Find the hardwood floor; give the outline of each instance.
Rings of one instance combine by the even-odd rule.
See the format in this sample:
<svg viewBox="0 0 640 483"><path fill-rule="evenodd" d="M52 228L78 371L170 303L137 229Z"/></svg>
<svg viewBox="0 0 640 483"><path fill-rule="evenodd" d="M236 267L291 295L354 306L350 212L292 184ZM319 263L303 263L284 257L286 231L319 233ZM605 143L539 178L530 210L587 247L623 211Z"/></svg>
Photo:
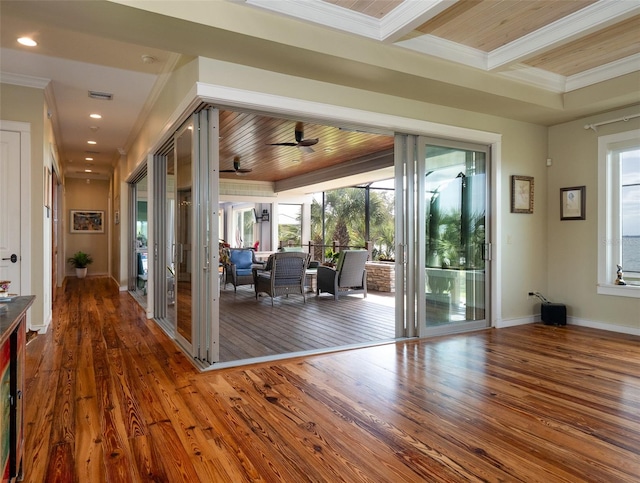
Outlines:
<svg viewBox="0 0 640 483"><path fill-rule="evenodd" d="M314 293L308 293L305 304L300 295L276 298L272 308L269 296L262 296L256 301L253 286L246 285L237 287L237 293L232 290L221 290L220 305L220 360L224 362L257 357L344 346L361 343L389 340L395 338L394 305L394 294L370 293L365 300L361 294L343 296L336 302L331 295L316 298Z"/></svg>
<svg viewBox="0 0 640 483"><path fill-rule="evenodd" d="M27 346L25 482L304 482L427 482L484 481L569 482L585 481L637 482L640 474L640 338L573 326L558 328L536 324L419 341L393 343L369 348L200 373L150 320L128 294L110 288L107 279L71 279L56 301L52 326L48 333L38 336Z"/></svg>

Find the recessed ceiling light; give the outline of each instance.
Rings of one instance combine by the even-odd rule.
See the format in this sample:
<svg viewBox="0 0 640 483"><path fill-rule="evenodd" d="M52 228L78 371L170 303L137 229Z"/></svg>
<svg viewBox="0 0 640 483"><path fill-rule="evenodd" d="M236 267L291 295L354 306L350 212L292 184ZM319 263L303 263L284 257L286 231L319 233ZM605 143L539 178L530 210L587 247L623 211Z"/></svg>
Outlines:
<svg viewBox="0 0 640 483"><path fill-rule="evenodd" d="M91 157L86 157L85 160L88 161L92 161L95 159Z"/></svg>
<svg viewBox="0 0 640 483"><path fill-rule="evenodd" d="M97 142L95 141L93 141L89 140L91 141L87 141L87 143L93 145L97 144Z"/></svg>
<svg viewBox="0 0 640 483"><path fill-rule="evenodd" d="M18 43L20 43L22 45L32 47L37 46L37 42L30 38L26 37L22 37L17 39Z"/></svg>
<svg viewBox="0 0 640 483"><path fill-rule="evenodd" d="M85 169L84 171L88 173L92 172L92 170L90 169Z"/></svg>
<svg viewBox="0 0 640 483"><path fill-rule="evenodd" d="M90 113L90 117L94 119L100 119L103 117L99 114L95 113L91 114Z"/></svg>

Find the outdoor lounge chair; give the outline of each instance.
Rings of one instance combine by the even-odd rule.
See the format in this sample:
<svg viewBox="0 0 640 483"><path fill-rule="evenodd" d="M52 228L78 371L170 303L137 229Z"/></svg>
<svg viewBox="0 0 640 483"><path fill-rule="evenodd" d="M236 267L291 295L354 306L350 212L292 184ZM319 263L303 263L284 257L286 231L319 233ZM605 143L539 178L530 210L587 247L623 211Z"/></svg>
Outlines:
<svg viewBox="0 0 640 483"><path fill-rule="evenodd" d="M271 303L273 307L273 299L282 295L297 294L301 294L306 304L306 299L304 287L304 283L306 278L306 271L309 261L310 255L298 252L279 252L271 255L267 265L270 270L255 270L255 288L256 300L261 292L267 293L271 298Z"/></svg>
<svg viewBox="0 0 640 483"><path fill-rule="evenodd" d="M225 281L224 285L231 282L234 286L234 291L237 291L237 286L242 285L250 285L254 283L253 268L260 268L265 267L263 263L256 260L255 253L252 249L229 249L229 262L225 264Z"/></svg>
<svg viewBox="0 0 640 483"><path fill-rule="evenodd" d="M365 299L367 295L367 276L365 266L368 256L368 250L348 250L340 252L338 260L335 268L324 266L319 266L317 273L317 284L316 297L325 292L333 294L335 300L338 300L340 294L363 293Z"/></svg>

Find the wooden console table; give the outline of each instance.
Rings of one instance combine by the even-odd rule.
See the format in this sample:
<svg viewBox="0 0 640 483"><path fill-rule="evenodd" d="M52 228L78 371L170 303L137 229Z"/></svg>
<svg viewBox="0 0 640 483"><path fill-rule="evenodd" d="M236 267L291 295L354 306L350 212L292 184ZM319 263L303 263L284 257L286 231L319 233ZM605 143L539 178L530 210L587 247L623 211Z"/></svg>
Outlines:
<svg viewBox="0 0 640 483"><path fill-rule="evenodd" d="M22 479L23 474L22 461L24 441L24 403L23 396L25 384L24 370L26 345L26 312L33 302L36 296L19 296L8 302L4 302L8 311L0 313L0 431L2 435L0 439L0 471L2 471L2 482L11 482Z"/></svg>

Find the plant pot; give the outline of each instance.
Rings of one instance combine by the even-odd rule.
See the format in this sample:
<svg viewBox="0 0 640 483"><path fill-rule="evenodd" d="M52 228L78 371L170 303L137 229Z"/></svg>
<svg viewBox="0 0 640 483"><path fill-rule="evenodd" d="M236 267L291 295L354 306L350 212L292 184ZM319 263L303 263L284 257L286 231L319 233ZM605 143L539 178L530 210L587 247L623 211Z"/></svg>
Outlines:
<svg viewBox="0 0 640 483"><path fill-rule="evenodd" d="M86 277L87 273L87 269L86 267L84 268L76 268L76 276L81 279Z"/></svg>

